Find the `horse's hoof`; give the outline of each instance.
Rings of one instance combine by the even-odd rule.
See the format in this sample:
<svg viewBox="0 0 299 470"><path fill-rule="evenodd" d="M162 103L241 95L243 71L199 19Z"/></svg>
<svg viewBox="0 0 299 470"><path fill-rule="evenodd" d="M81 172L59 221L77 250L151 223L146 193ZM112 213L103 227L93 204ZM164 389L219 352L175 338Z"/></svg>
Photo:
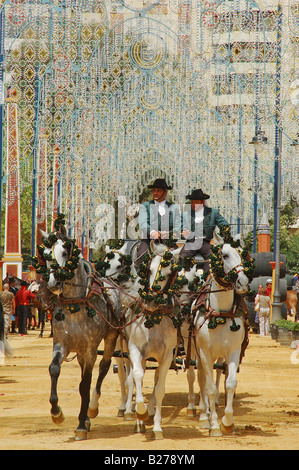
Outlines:
<svg viewBox="0 0 299 470"><path fill-rule="evenodd" d="M145 424L143 422L139 423L140 422L136 423L134 429L134 433L145 433L146 431Z"/></svg>
<svg viewBox="0 0 299 470"><path fill-rule="evenodd" d="M147 420L144 421L144 424L147 426L152 426L154 423L154 415L149 415Z"/></svg>
<svg viewBox="0 0 299 470"><path fill-rule="evenodd" d="M187 417L195 417L196 415L196 409L190 408L191 409L187 409Z"/></svg>
<svg viewBox="0 0 299 470"><path fill-rule="evenodd" d="M229 426L225 426L221 420L221 429L223 433L223 434L228 435L230 435L234 433L235 431L234 423Z"/></svg>
<svg viewBox="0 0 299 470"><path fill-rule="evenodd" d="M117 415L117 417L124 417L125 411L126 410L119 409Z"/></svg>
<svg viewBox="0 0 299 470"><path fill-rule="evenodd" d="M63 413L61 409L60 409L59 413L54 415L54 414L51 413L51 415L53 423L57 424L61 424L64 420L65 418Z"/></svg>
<svg viewBox="0 0 299 470"><path fill-rule="evenodd" d="M152 431L151 435L151 439L156 440L163 440L163 432L161 431Z"/></svg>
<svg viewBox="0 0 299 470"><path fill-rule="evenodd" d="M124 416L124 421L131 421L135 420L134 413L130 412L128 412L126 413L125 411Z"/></svg>
<svg viewBox="0 0 299 470"><path fill-rule="evenodd" d="M96 418L99 412L99 410L97 407L96 409L88 408L87 416L92 419Z"/></svg>
<svg viewBox="0 0 299 470"><path fill-rule="evenodd" d="M136 410L136 415L137 419L141 420L142 421L147 421L149 418L149 414L147 410L146 411L144 414L139 414Z"/></svg>
<svg viewBox="0 0 299 470"><path fill-rule="evenodd" d="M221 429L217 428L212 428L214 429L210 429L209 436L212 437L222 437L223 433L222 435Z"/></svg>
<svg viewBox="0 0 299 470"><path fill-rule="evenodd" d="M75 441L87 440L87 430L77 429L75 432Z"/></svg>
<svg viewBox="0 0 299 470"><path fill-rule="evenodd" d="M210 423L208 419L203 420L199 421L198 425L199 429L210 429Z"/></svg>

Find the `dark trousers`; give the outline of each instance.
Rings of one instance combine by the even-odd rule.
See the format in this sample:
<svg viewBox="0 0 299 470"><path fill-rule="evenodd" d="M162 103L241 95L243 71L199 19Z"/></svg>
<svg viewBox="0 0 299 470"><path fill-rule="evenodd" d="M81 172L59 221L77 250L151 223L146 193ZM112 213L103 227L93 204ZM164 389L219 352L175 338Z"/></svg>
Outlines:
<svg viewBox="0 0 299 470"><path fill-rule="evenodd" d="M18 330L19 334L26 334L27 332L27 319L30 313L30 307L26 305L20 305L18 308L18 320L19 318L18 325Z"/></svg>
<svg viewBox="0 0 299 470"><path fill-rule="evenodd" d="M187 250L184 246L180 253L180 258L184 258L188 256L195 257L195 255L199 253L204 259L204 260L208 260L204 263L200 263L201 266L204 272L209 272L209 264L210 246L210 242L207 240L203 240L203 244L202 244L201 248L194 250Z"/></svg>

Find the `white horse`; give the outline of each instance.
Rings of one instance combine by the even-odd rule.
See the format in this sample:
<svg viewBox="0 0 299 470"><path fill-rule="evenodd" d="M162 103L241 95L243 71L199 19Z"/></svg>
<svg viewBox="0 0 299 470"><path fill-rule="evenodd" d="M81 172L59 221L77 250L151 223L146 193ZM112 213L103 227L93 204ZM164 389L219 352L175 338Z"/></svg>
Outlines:
<svg viewBox="0 0 299 470"><path fill-rule="evenodd" d="M92 267L84 261L75 243L66 236L63 231L58 230L49 234L42 232L45 244L39 247L42 266L37 269L41 269L47 283L47 289L43 294L44 302L50 293L54 303L53 320L53 357L49 369L51 380L51 392L50 399L52 421L58 424L64 420L64 415L58 403L57 384L61 369L61 365L71 352L75 352L81 369L81 380L79 388L81 399L81 406L79 416L79 425L75 432L75 440L81 440L86 439L90 424L89 418L94 418L98 411L89 407L90 389L92 377L92 372L97 356L98 345L104 339L104 354L99 366L99 373L96 386L96 392L99 399L101 392L101 385L109 369L118 334L119 319L121 312L120 297L118 292L112 291L110 300L103 295L103 290L99 287L106 287L105 281L94 278L95 286L89 280L89 274L88 269ZM90 293L94 294L89 300Z"/></svg>
<svg viewBox="0 0 299 470"><path fill-rule="evenodd" d="M235 302L235 294L244 294L248 290L249 281L244 272L243 262L240 252L222 239L218 234L214 232L214 239L220 247L219 255L223 265L223 269L226 274L234 273L233 282L224 281L213 275L210 287L209 306L219 317L224 318L223 322L216 323L217 316L211 316L212 324L208 322L208 316L199 309L196 310L195 323L195 350L197 355L198 377L200 388L200 411L199 428L209 427L211 436L219 436L223 433L232 433L234 428L233 407L233 399L237 384L236 374L239 366L242 344L245 337L245 324L243 316L234 316ZM225 383L226 391L226 405L220 428L216 408L217 387L213 379L213 365L218 358L222 358L226 362L228 375ZM209 412L206 405L206 394L209 402ZM193 307L197 306L195 300Z"/></svg>
<svg viewBox="0 0 299 470"><path fill-rule="evenodd" d="M115 358L118 368L118 373L121 389L121 404L118 412L118 416L123 416L125 420L134 420L133 405L133 395L134 387L133 372L129 358ZM122 257L128 254L129 248L126 242L121 248L111 250L109 246L106 247L106 256L105 261L109 261L104 274L111 279L116 279L123 268ZM182 288L182 293L179 300L182 315L183 319L186 315L182 310L193 302L190 293L195 288L189 287L196 278L200 278L200 272L195 265L189 270L184 269L178 272L178 278L184 277L187 283ZM130 280L119 284L123 288L129 293L125 293L121 294L123 310L127 311L132 303L132 297L139 297L138 290L142 287L140 283L133 262L131 267L134 280ZM187 370L187 379L189 388L187 414L189 416L194 416L196 411L194 387L195 378L194 367L191 365ZM183 333L182 339L187 349L188 328L188 324L184 322L182 328ZM118 340L118 347L123 352L128 353L128 343L122 336L122 341ZM135 427L135 432L145 432L145 427L143 421L137 419ZM157 381L159 370L157 368L155 381ZM191 359L195 359L194 352Z"/></svg>
<svg viewBox="0 0 299 470"><path fill-rule="evenodd" d="M161 426L161 409L162 403L165 393L165 386L166 376L171 364L173 356L173 351L177 344L177 331L173 324L172 320L167 316L159 313L163 308L157 308L157 304L152 300L146 299L146 312L149 318L153 318L156 314L156 322L147 327L149 319L143 314L136 319L136 305L128 308L126 315L126 322L130 323L135 317L135 321L128 325L125 330L128 340L128 347L129 355L132 367L132 374L136 389L136 411L137 419L148 424L154 424L152 435L153 439L163 439L163 432ZM173 263L178 263L181 248L173 250L169 250L163 245L156 245L151 242L151 250L152 256L149 268L150 272L149 279L149 291L154 299L157 292L162 293L168 281L171 269L170 261L167 266L162 266L161 262L166 252ZM146 362L150 358L154 358L158 363L158 368L155 375L155 386L147 407L142 392L142 384L145 370ZM128 397L126 412L131 414L132 404L130 401L132 398L132 392ZM140 285L141 279L135 280L135 288ZM129 293L134 293L133 288Z"/></svg>
<svg viewBox="0 0 299 470"><path fill-rule="evenodd" d="M105 248L106 254L103 261L95 264L98 269L103 269L102 274L109 283L107 290L111 289L111 292L120 288L120 293L122 312L126 312L131 304L139 297L138 289L142 286L138 284L138 280L134 266L127 258L132 250L130 243L126 242L118 248L111 248L107 245ZM117 416L122 417L126 420L135 420L132 410L128 406L128 402L132 403L134 385L130 361L128 357L119 357L115 356L114 359L117 365L121 394L121 402L118 411ZM120 328L116 345L116 349L127 355L128 351L127 341L124 335L124 330ZM97 415L99 396L96 389L93 390L89 408L89 415L92 409L92 415ZM130 276L124 275L130 272Z"/></svg>

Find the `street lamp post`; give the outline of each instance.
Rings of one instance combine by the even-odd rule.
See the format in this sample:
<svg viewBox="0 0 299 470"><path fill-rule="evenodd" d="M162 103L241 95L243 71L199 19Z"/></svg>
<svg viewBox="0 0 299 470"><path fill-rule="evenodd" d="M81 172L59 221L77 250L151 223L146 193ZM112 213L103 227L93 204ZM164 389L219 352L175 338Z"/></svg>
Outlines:
<svg viewBox="0 0 299 470"><path fill-rule="evenodd" d="M272 306L272 317L271 321L274 322L282 318L281 312L282 302L281 304L280 285L280 223L281 201L281 165L282 143L281 110L281 55L282 33L282 7L279 0L277 11L278 16L277 39L276 70L276 79L275 128L275 167L274 190L274 211L275 215L274 234L275 278L275 282Z"/></svg>
<svg viewBox="0 0 299 470"><path fill-rule="evenodd" d="M257 227L258 203L258 157L259 153L264 150L264 146L267 142L267 137L265 137L265 133L256 126L256 131L250 143L254 145L255 154L254 161L254 200L253 207L254 211L253 224L253 253L256 253Z"/></svg>

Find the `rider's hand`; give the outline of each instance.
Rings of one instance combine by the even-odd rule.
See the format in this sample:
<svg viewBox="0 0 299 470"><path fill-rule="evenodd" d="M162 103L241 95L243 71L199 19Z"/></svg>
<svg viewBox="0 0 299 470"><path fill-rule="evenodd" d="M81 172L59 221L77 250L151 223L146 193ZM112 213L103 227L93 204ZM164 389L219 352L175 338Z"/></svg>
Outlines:
<svg viewBox="0 0 299 470"><path fill-rule="evenodd" d="M169 237L169 232L167 231L162 231L161 234L161 238L164 239L168 239Z"/></svg>
<svg viewBox="0 0 299 470"><path fill-rule="evenodd" d="M150 235L151 239L154 239L155 240L160 238L160 233L157 231L153 230Z"/></svg>
<svg viewBox="0 0 299 470"><path fill-rule="evenodd" d="M183 230L182 234L184 238L188 238L191 232L190 231L186 229L187 230Z"/></svg>

